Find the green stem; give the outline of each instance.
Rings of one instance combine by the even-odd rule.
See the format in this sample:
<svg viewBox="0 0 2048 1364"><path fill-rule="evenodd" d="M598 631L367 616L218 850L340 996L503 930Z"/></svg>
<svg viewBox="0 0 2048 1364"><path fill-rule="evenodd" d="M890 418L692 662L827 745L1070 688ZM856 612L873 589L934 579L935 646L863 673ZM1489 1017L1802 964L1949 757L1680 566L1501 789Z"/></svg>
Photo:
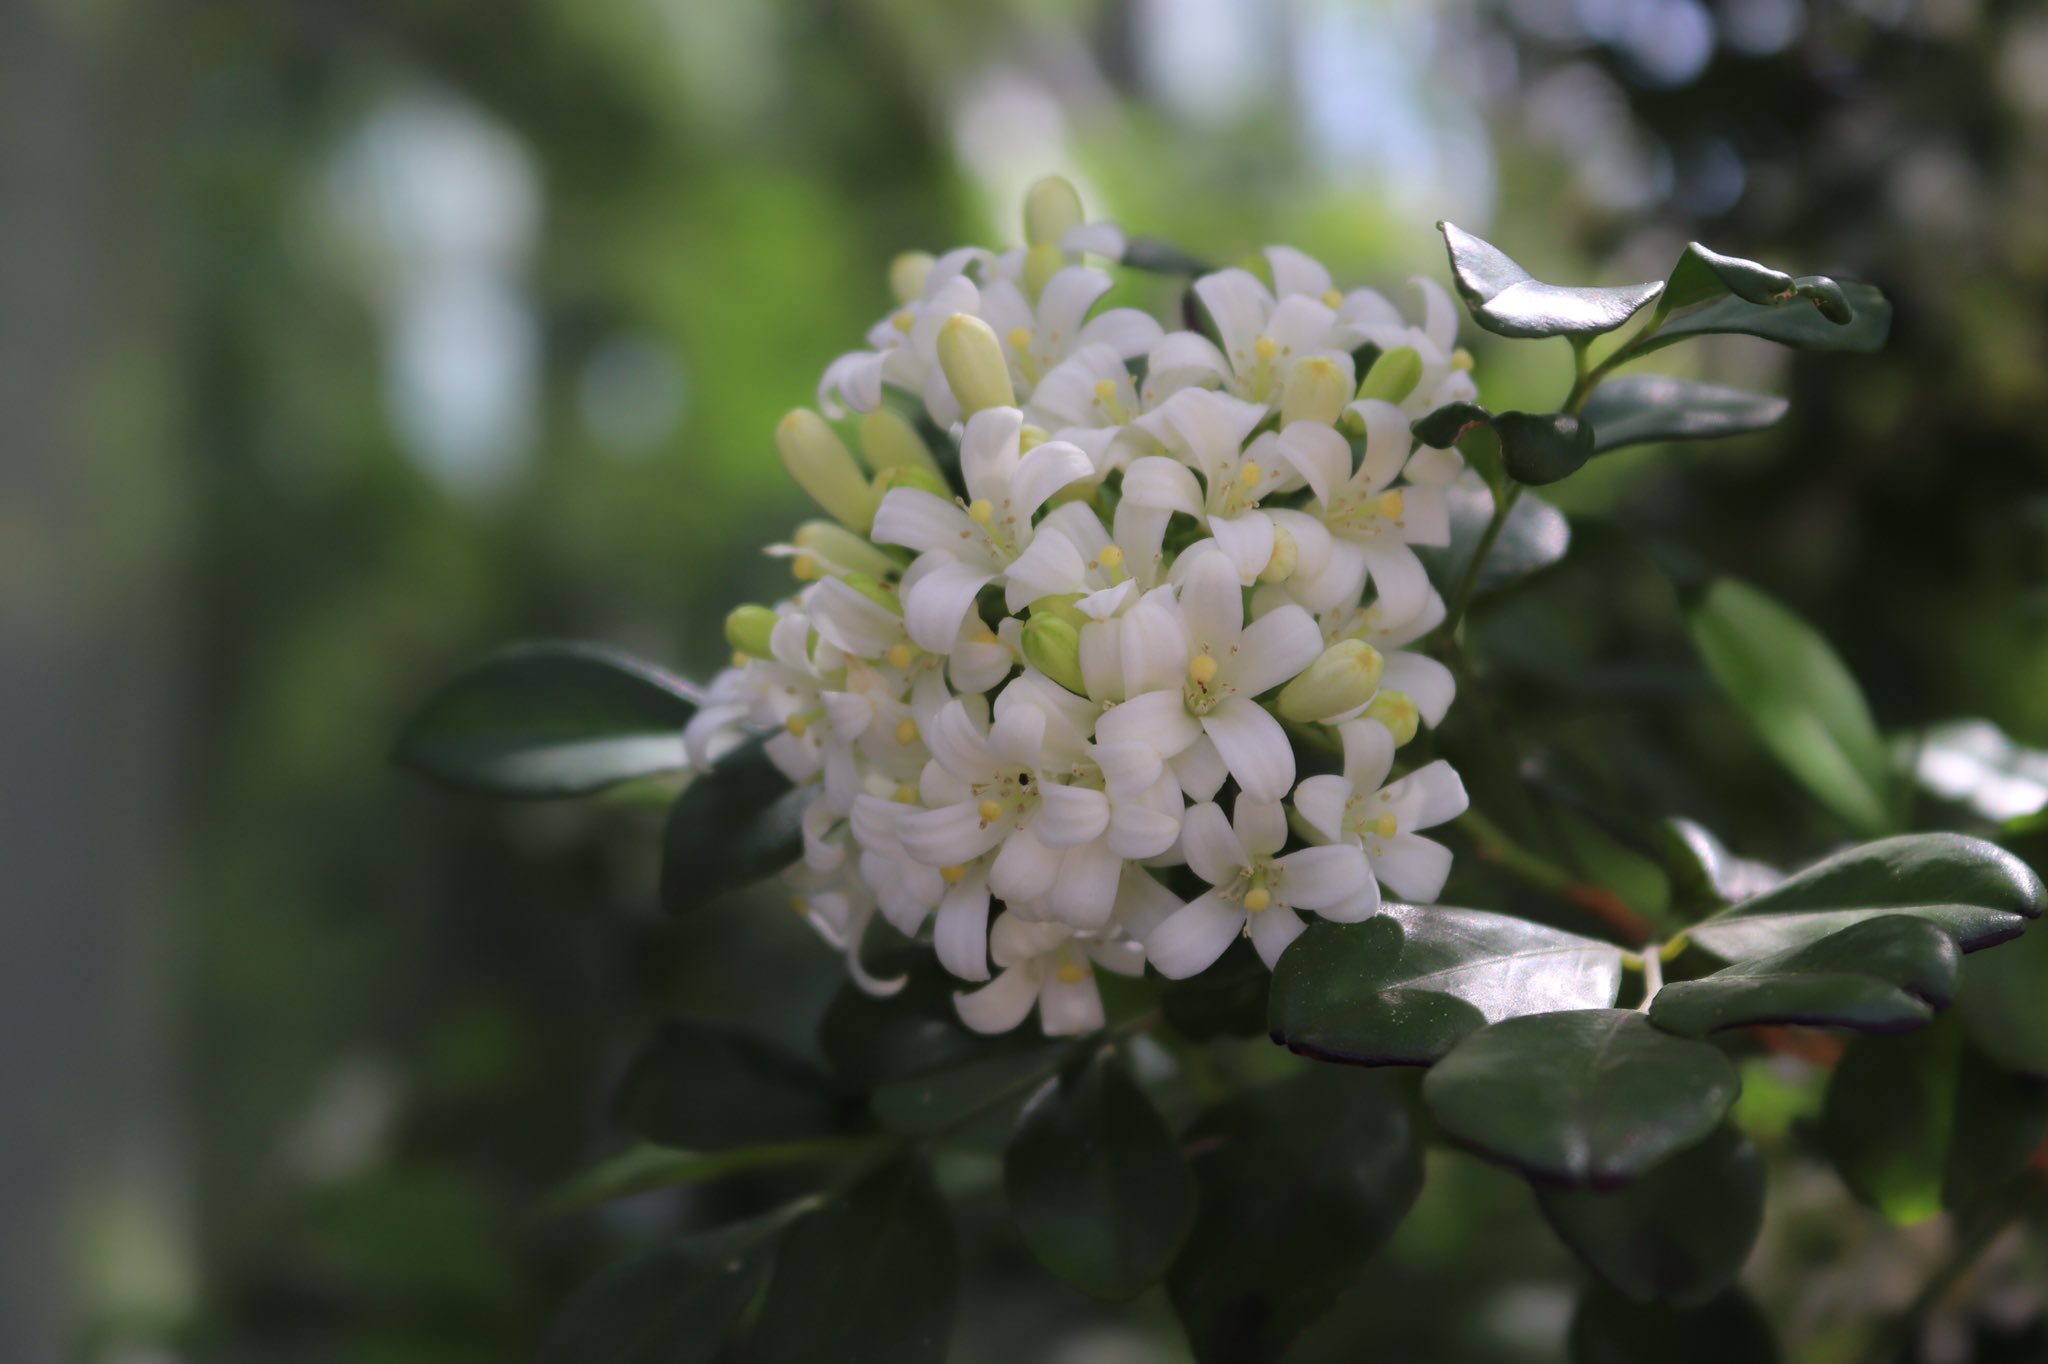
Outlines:
<svg viewBox="0 0 2048 1364"><path fill-rule="evenodd" d="M1496 491L1494 511L1459 584L1446 619L1441 628L1447 638L1458 629L1477 587L1483 568L1523 490L1522 484L1510 482L1504 492Z"/></svg>

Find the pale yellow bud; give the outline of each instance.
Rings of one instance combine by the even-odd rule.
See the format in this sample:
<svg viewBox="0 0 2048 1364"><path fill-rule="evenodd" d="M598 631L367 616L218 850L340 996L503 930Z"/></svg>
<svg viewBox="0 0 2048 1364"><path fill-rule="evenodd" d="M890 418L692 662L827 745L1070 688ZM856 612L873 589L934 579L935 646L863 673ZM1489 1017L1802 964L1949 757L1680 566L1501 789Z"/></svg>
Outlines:
<svg viewBox="0 0 2048 1364"><path fill-rule="evenodd" d="M929 253L914 251L901 254L889 266L889 284L893 295L899 303L911 303L921 297L935 260Z"/></svg>
<svg viewBox="0 0 2048 1364"><path fill-rule="evenodd" d="M870 600L897 615L902 615L902 606L896 590L868 574L853 572L840 575L840 581Z"/></svg>
<svg viewBox="0 0 2048 1364"><path fill-rule="evenodd" d="M1375 698L1365 712L1366 718L1378 721L1392 734L1397 747L1403 746L1414 739L1419 729L1420 718L1418 709L1413 701L1403 693L1382 690Z"/></svg>
<svg viewBox="0 0 2048 1364"><path fill-rule="evenodd" d="M829 515L854 531L864 534L870 528L879 498L835 431L816 412L795 408L778 425L776 437L781 460L800 487Z"/></svg>
<svg viewBox="0 0 2048 1364"><path fill-rule="evenodd" d="M967 313L954 314L940 329L936 345L938 358L948 383L965 416L990 408L1015 406L1015 394L1008 365L996 335L986 322Z"/></svg>
<svg viewBox="0 0 2048 1364"><path fill-rule="evenodd" d="M725 633L727 641L737 653L764 658L771 656L771 640L773 631L779 620L775 612L764 606L750 604L735 608L725 619Z"/></svg>
<svg viewBox="0 0 2048 1364"><path fill-rule="evenodd" d="M1024 208L1025 242L1032 247L1047 245L1056 247L1067 234L1085 221L1082 203L1075 187L1062 177L1049 176L1036 181L1026 193Z"/></svg>
<svg viewBox="0 0 2048 1364"><path fill-rule="evenodd" d="M1285 581L1294 574L1299 564L1299 549L1297 541L1285 527L1276 525L1274 529L1275 542L1273 553L1267 564L1258 575L1261 581L1277 583Z"/></svg>
<svg viewBox="0 0 2048 1364"><path fill-rule="evenodd" d="M793 535L793 544L815 559L830 563L844 570L862 572L879 578L897 572L901 566L896 560L865 538L834 522L815 520L802 524Z"/></svg>
<svg viewBox="0 0 2048 1364"><path fill-rule="evenodd" d="M1035 299L1041 294L1048 283L1067 263L1065 256L1056 246L1049 244L1034 245L1026 252L1023 277L1025 286L1030 296Z"/></svg>
<svg viewBox="0 0 2048 1364"><path fill-rule="evenodd" d="M878 473L899 467L921 469L938 478L942 473L929 448L910 423L888 407L881 407L863 417L860 428L860 440L863 453L869 466Z"/></svg>
<svg viewBox="0 0 2048 1364"><path fill-rule="evenodd" d="M900 465L881 469L872 484L878 501L893 489L904 487L919 489L949 501L953 498L952 490L939 473L919 466Z"/></svg>
<svg viewBox="0 0 2048 1364"><path fill-rule="evenodd" d="M1343 365L1325 355L1301 360L1293 366L1282 401L1281 416L1283 426L1298 421L1309 421L1323 425L1335 425L1351 396L1350 376Z"/></svg>
<svg viewBox="0 0 2048 1364"><path fill-rule="evenodd" d="M1284 719L1299 723L1322 722L1359 708L1369 702L1378 686L1384 663L1379 653L1364 641L1351 639L1329 646L1307 669L1282 689L1277 702L1277 710Z"/></svg>

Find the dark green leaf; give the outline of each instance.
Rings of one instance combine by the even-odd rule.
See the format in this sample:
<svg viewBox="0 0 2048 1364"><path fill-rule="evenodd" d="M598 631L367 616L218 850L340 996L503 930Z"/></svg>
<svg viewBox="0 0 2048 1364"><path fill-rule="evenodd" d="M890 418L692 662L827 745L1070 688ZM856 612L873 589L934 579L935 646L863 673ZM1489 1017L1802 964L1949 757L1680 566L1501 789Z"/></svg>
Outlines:
<svg viewBox="0 0 2048 1364"><path fill-rule="evenodd" d="M1571 542L1571 529L1563 514L1534 495L1524 493L1511 510L1478 579L1477 590L1482 593L1497 589L1562 560ZM1446 490L1450 527L1450 545L1417 550L1437 589L1448 596L1454 594L1470 564L1493 513L1494 501L1486 489L1455 485Z"/></svg>
<svg viewBox="0 0 2048 1364"><path fill-rule="evenodd" d="M1860 688L1824 639L1799 618L1767 596L1742 583L1726 578L1715 581L1690 611L1692 633L1698 649L1722 689L1750 721L1772 753L1824 803L1853 828L1864 834L1883 833L1889 820L1890 762Z"/></svg>
<svg viewBox="0 0 2048 1364"><path fill-rule="evenodd" d="M1691 820L1673 817L1657 826L1654 833L1661 862L1670 881L1674 908L1696 912L1720 907L1773 888L1784 880L1783 874L1767 864L1735 856L1710 830Z"/></svg>
<svg viewBox="0 0 2048 1364"><path fill-rule="evenodd" d="M1005 1188L1012 1217L1025 1243L1048 1269L1091 1294L1110 1299L1127 1299L1161 1279L1186 1237L1195 1211L1193 1176L1171 1131L1124 1067L1103 1053L1084 1064L1046 1082L1025 1108L1004 1157Z"/></svg>
<svg viewBox="0 0 2048 1364"><path fill-rule="evenodd" d="M961 983L944 972L929 951L922 951L908 971L905 986L891 997L871 996L850 981L840 987L820 1020L817 1040L837 1079L846 1087L863 1093L885 1083L957 1066L986 1051L991 1043L960 1024L952 999Z"/></svg>
<svg viewBox="0 0 2048 1364"><path fill-rule="evenodd" d="M1424 1098L1446 1137L1476 1153L1520 1170L1533 1179L1574 1187L1611 1187L1634 1179L1670 1156L1703 1140L1714 1130L1737 1096L1740 1084L1732 1063L1714 1046L1678 1038L1653 1027L1641 1013L1611 1009L1585 1009L1512 1018L1469 1035L1424 1077Z"/></svg>
<svg viewBox="0 0 2048 1364"><path fill-rule="evenodd" d="M1070 1051L1066 1045L1052 1044L1021 1050L1003 1047L954 1067L884 1084L873 1092L869 1105L876 1118L895 1131L920 1135L940 1131L1005 1102L1020 1100L1057 1068Z"/></svg>
<svg viewBox="0 0 2048 1364"><path fill-rule="evenodd" d="M1738 334L1759 337L1797 348L1868 353L1881 349L1888 337L1892 315L1892 305L1874 285L1852 282L1838 285L1842 303L1851 313L1846 323L1831 322L1818 307L1796 299L1783 305L1761 305L1730 296L1667 318L1657 331L1632 344L1638 353L1647 353L1689 337L1710 334ZM1818 291L1835 282L1822 277L1802 277L1794 282L1801 289Z"/></svg>
<svg viewBox="0 0 2048 1364"><path fill-rule="evenodd" d="M711 1232L685 1237L607 1267L581 1286L559 1309L538 1352L539 1364L706 1364L715 1358L754 1298L774 1253L774 1235L787 1219L773 1216Z"/></svg>
<svg viewBox="0 0 2048 1364"><path fill-rule="evenodd" d="M1963 965L1958 993L1958 1012L1973 1041L1995 1062L2005 1069L2048 1082L2048 933L2037 929L1999 950L1971 955Z"/></svg>
<svg viewBox="0 0 2048 1364"><path fill-rule="evenodd" d="M1765 429L1779 420L1790 405L1784 398L1663 375L1640 374L1610 378L1594 390L1581 412L1592 429L1595 454L1637 444L1725 437Z"/></svg>
<svg viewBox="0 0 2048 1364"><path fill-rule="evenodd" d="M1594 1285L1583 1294L1572 1321L1569 1336L1572 1364L1738 1364L1776 1364L1781 1357L1770 1324L1753 1302L1738 1289L1693 1309L1635 1303L1603 1286Z"/></svg>
<svg viewBox="0 0 2048 1364"><path fill-rule="evenodd" d="M1801 280L1751 260L1719 254L1697 242L1690 243L1670 274L1659 307L1668 314L1731 295L1753 304L1774 307L1805 299L1830 322L1841 324L1850 321L1851 311L1842 290L1833 280L1818 276Z"/></svg>
<svg viewBox="0 0 2048 1364"><path fill-rule="evenodd" d="M1595 451L1595 428L1568 414L1509 411L1496 414L1493 427L1500 441L1504 467L1509 476L1522 484L1541 485L1559 481L1582 467Z"/></svg>
<svg viewBox="0 0 2048 1364"><path fill-rule="evenodd" d="M1735 1127L1725 1124L1701 1144L1673 1156L1627 1187L1611 1191L1536 1189L1539 1206L1555 1232L1591 1270L1626 1297L1638 1301L1697 1306L1733 1285L1760 1231L1764 1203L1765 1176L1754 1146Z"/></svg>
<svg viewBox="0 0 2048 1364"><path fill-rule="evenodd" d="M1169 1275L1168 1287L1199 1364L1261 1364L1281 1357L1292 1341L1349 1290L1406 1214L1422 1184L1422 1161L1405 1107L1391 1077L1316 1067L1290 1081L1238 1094L1197 1119L1183 1141L1193 1163L1198 1192L1196 1223Z"/></svg>
<svg viewBox="0 0 2048 1364"><path fill-rule="evenodd" d="M1158 997L1166 1022L1181 1035L1195 1042L1226 1036L1261 1036L1267 1031L1268 999L1272 975L1248 939L1240 938L1208 969L1182 980L1161 981Z"/></svg>
<svg viewBox="0 0 2048 1364"><path fill-rule="evenodd" d="M1169 243L1151 237L1135 236L1127 239L1120 263L1126 267L1157 274L1195 276L1208 273L1214 268L1199 258Z"/></svg>
<svg viewBox="0 0 2048 1364"><path fill-rule="evenodd" d="M1824 938L1860 920L1884 914L1902 914L1931 920L1950 934L1965 953L2017 936L2026 920L2038 916L2045 900L2041 882L2026 865L1994 844L1950 832L1891 837L1840 852L1795 874L1775 888L1746 900L1687 930L1693 942L1729 962L1762 957Z"/></svg>
<svg viewBox="0 0 2048 1364"><path fill-rule="evenodd" d="M599 646L569 643L534 643L503 649L432 696L404 729L395 747L394 760L409 770L462 790L513 798L554 798L581 795L629 780L688 768L681 730L698 709L698 692L689 684L653 666Z"/></svg>
<svg viewBox="0 0 2048 1364"><path fill-rule="evenodd" d="M661 1024L630 1066L617 1100L620 1117L637 1135L660 1145L699 1151L807 1140L832 1134L841 1128L839 1108L829 1093L825 1076L805 1059L760 1036L728 1024L682 1018Z"/></svg>
<svg viewBox="0 0 2048 1364"><path fill-rule="evenodd" d="M1380 915L1356 925L1317 921L1283 954L1273 973L1269 1019L1273 1040L1307 1056L1364 1065L1427 1065L1439 1060L1469 1033L1515 1015L1610 1006L1616 1000L1622 968L1620 948L1510 916L1444 906L1388 905Z"/></svg>
<svg viewBox="0 0 2048 1364"><path fill-rule="evenodd" d="M767 757L762 739L755 739L724 756L712 772L696 777L671 808L664 832L661 879L662 904L671 913L680 912L785 869L801 855L801 816L813 793L805 788L794 788Z"/></svg>
<svg viewBox="0 0 2048 1364"><path fill-rule="evenodd" d="M759 1146L737 1147L706 1154L647 1144L635 1145L573 1177L550 1196L541 1209L545 1215L557 1216L658 1189L678 1188L711 1181L733 1174L779 1166L803 1165L846 1156L864 1149L873 1137L845 1136Z"/></svg>
<svg viewBox="0 0 2048 1364"><path fill-rule="evenodd" d="M2048 752L2023 746L1987 720L1956 720L1929 727L1912 746L1914 773L1920 785L1940 798L1964 804L1986 819L1999 823L2048 810Z"/></svg>
<svg viewBox="0 0 2048 1364"><path fill-rule="evenodd" d="M1903 915L1883 915L1857 922L1830 935L1771 955L1738 962L1702 979L1667 984L1651 1003L1650 1017L1660 1028L1699 1038L1727 1028L1766 1024L1836 1026L1871 1032L1899 1032L1922 1026L1951 999L1961 955L1952 937L1935 922Z"/></svg>
<svg viewBox="0 0 2048 1364"><path fill-rule="evenodd" d="M1494 416L1484 407L1474 402L1454 402L1439 408L1412 422L1411 433L1423 444L1440 449L1449 449L1475 428L1491 428Z"/></svg>
<svg viewBox="0 0 2048 1364"><path fill-rule="evenodd" d="M904 1153L796 1223L784 1234L755 1338L752 1359L763 1364L944 1364L956 1294L955 1238L950 1215L923 1157Z"/></svg>
<svg viewBox="0 0 2048 1364"><path fill-rule="evenodd" d="M1614 330L1663 290L1662 281L1627 286L1570 288L1535 281L1524 269L1497 248L1447 222L1437 224L1445 237L1457 288L1476 321L1486 329L1505 336L1521 338L1561 336L1587 338Z"/></svg>

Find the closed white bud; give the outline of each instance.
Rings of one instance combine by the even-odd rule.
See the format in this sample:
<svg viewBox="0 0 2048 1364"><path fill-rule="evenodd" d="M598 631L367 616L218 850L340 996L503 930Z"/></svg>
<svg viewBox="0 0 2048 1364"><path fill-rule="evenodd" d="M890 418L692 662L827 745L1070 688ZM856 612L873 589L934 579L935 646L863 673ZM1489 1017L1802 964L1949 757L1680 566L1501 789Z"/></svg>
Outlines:
<svg viewBox="0 0 2048 1364"><path fill-rule="evenodd" d="M1008 365L997 337L987 323L967 313L954 314L941 328L937 340L937 356L951 390L966 417L990 408L1016 406L1015 395Z"/></svg>
<svg viewBox="0 0 2048 1364"><path fill-rule="evenodd" d="M849 528L863 534L870 528L880 499L835 431L816 413L804 408L790 411L777 427L776 440L781 459L795 481L824 511Z"/></svg>
<svg viewBox="0 0 2048 1364"><path fill-rule="evenodd" d="M1047 176L1035 182L1026 193L1024 211L1025 240L1028 246L1057 246L1066 235L1085 221L1082 203L1075 187L1061 176Z"/></svg>
<svg viewBox="0 0 2048 1364"><path fill-rule="evenodd" d="M1351 639L1329 646L1307 669L1281 690L1276 707L1284 719L1300 723L1320 722L1358 709L1374 697L1384 665L1380 654L1364 641Z"/></svg>
<svg viewBox="0 0 2048 1364"><path fill-rule="evenodd" d="M801 525L792 538L795 545L821 561L846 571L861 572L878 578L898 572L902 565L863 536L857 535L834 522L812 521Z"/></svg>
<svg viewBox="0 0 2048 1364"><path fill-rule="evenodd" d="M1323 425L1335 425L1351 396L1351 381L1345 367L1326 355L1299 360L1293 367L1286 385L1281 407L1282 427L1297 421L1309 421Z"/></svg>
<svg viewBox="0 0 2048 1364"><path fill-rule="evenodd" d="M941 471L929 448L908 421L887 407L879 407L863 418L860 428L861 449L870 468L878 472L900 467L920 468L937 477Z"/></svg>
<svg viewBox="0 0 2048 1364"><path fill-rule="evenodd" d="M899 303L911 303L921 297L935 259L925 252L906 252L896 257L890 266L888 278L892 294Z"/></svg>

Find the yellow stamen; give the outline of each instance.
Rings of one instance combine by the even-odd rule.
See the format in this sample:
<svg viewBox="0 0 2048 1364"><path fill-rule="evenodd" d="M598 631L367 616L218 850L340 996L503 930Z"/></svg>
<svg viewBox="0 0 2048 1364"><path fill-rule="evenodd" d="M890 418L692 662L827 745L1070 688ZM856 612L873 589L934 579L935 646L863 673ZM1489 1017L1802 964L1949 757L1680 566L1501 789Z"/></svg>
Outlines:
<svg viewBox="0 0 2048 1364"><path fill-rule="evenodd" d="M1087 972L1081 967L1072 963L1064 963L1058 967L1056 974L1058 981L1063 984L1072 985L1081 983L1086 978Z"/></svg>
<svg viewBox="0 0 2048 1364"><path fill-rule="evenodd" d="M1391 813L1380 815L1373 823L1374 830L1380 838L1392 838L1398 831L1398 822L1396 817Z"/></svg>
<svg viewBox="0 0 2048 1364"><path fill-rule="evenodd" d="M910 309L901 309L894 314L891 319L892 325L901 332L908 334L913 328L915 321L915 316Z"/></svg>
<svg viewBox="0 0 2048 1364"><path fill-rule="evenodd" d="M1219 669L1219 665L1214 657L1202 653L1192 658L1188 666L1188 676L1198 687L1207 687L1214 679Z"/></svg>
<svg viewBox="0 0 2048 1364"><path fill-rule="evenodd" d="M793 576L800 581L812 581L820 577L820 568L816 560L809 555L799 554L792 559L791 568Z"/></svg>
<svg viewBox="0 0 2048 1364"><path fill-rule="evenodd" d="M735 651L732 656L731 661L731 665L736 668L741 668L746 666L749 661L749 656L743 652L739 651Z"/></svg>
<svg viewBox="0 0 2048 1364"><path fill-rule="evenodd" d="M1258 914L1269 908L1272 902L1271 892L1263 886L1253 888L1246 893L1243 900L1244 907L1249 913Z"/></svg>
<svg viewBox="0 0 2048 1364"><path fill-rule="evenodd" d="M919 794L915 787L905 784L900 784L896 789L892 798L898 803L909 805L918 804Z"/></svg>
<svg viewBox="0 0 2048 1364"><path fill-rule="evenodd" d="M981 525L988 525L993 519L993 507L991 502L984 498L977 498L966 507L967 514L972 521Z"/></svg>
<svg viewBox="0 0 2048 1364"><path fill-rule="evenodd" d="M1104 548L1098 556L1098 564L1104 569L1113 571L1120 568L1124 559L1123 551L1117 546L1113 544Z"/></svg>
<svg viewBox="0 0 2048 1364"><path fill-rule="evenodd" d="M896 741L901 745L906 746L916 741L919 736L919 729L914 719L904 718L897 726L895 732Z"/></svg>
<svg viewBox="0 0 2048 1364"><path fill-rule="evenodd" d="M908 668L915 659L915 650L907 644L900 643L890 647L887 653L888 662L893 667L900 669Z"/></svg>
<svg viewBox="0 0 2048 1364"><path fill-rule="evenodd" d="M1384 494L1377 500L1376 511L1380 517L1390 520L1400 520L1405 512L1405 500L1401 490L1393 490Z"/></svg>
<svg viewBox="0 0 2048 1364"><path fill-rule="evenodd" d="M956 864L941 868L940 873L943 880L949 884L958 884L964 877L966 870L965 866Z"/></svg>
<svg viewBox="0 0 2048 1364"><path fill-rule="evenodd" d="M1030 330L1022 326L1018 326L1011 329L1007 337L1008 341L1012 348L1021 354L1027 351L1033 338Z"/></svg>
<svg viewBox="0 0 2048 1364"><path fill-rule="evenodd" d="M1114 380L1106 378L1098 381L1094 387L1094 392L1097 400L1106 403L1114 401L1117 393L1117 386Z"/></svg>
<svg viewBox="0 0 2048 1364"><path fill-rule="evenodd" d="M1453 352L1450 358L1451 369L1469 372L1474 366L1474 359L1470 352L1463 347L1457 347Z"/></svg>
<svg viewBox="0 0 2048 1364"><path fill-rule="evenodd" d="M1254 354L1259 361L1269 363L1278 355L1278 345L1271 337L1262 335L1256 338L1253 346Z"/></svg>
<svg viewBox="0 0 2048 1364"><path fill-rule="evenodd" d="M801 895L791 896L790 905L791 909L800 917L808 916L810 908L805 897Z"/></svg>
<svg viewBox="0 0 2048 1364"><path fill-rule="evenodd" d="M1243 466L1239 474L1239 481L1246 489L1256 486L1261 479L1263 472L1257 462L1248 460Z"/></svg>
<svg viewBox="0 0 2048 1364"><path fill-rule="evenodd" d="M997 821L1003 815L1002 806L994 800L983 800L978 807L978 813L982 821L986 823Z"/></svg>
<svg viewBox="0 0 2048 1364"><path fill-rule="evenodd" d="M802 714L793 714L786 720L786 728L792 736L801 738L806 734L810 722L808 717Z"/></svg>
<svg viewBox="0 0 2048 1364"><path fill-rule="evenodd" d="M1325 292L1322 296L1322 301L1324 305L1334 310L1339 308L1343 302L1343 294L1334 288Z"/></svg>

